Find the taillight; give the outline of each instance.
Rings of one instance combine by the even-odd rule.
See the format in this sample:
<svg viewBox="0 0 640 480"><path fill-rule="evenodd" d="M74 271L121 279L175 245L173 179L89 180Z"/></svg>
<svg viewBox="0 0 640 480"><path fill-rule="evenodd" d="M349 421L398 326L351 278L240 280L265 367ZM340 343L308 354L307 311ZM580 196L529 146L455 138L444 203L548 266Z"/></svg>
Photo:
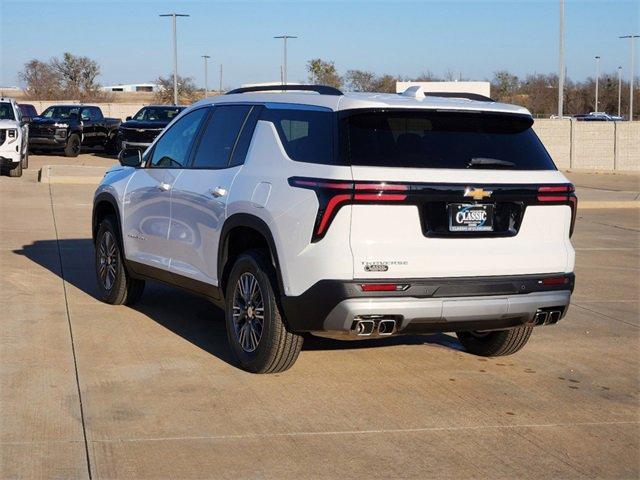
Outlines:
<svg viewBox="0 0 640 480"><path fill-rule="evenodd" d="M571 184L567 185L562 185L540 186L538 190L537 198L538 202L545 204L553 204L570 205L572 214L570 229L570 237L572 234L574 229L577 212L577 198L575 194L575 187Z"/></svg>
<svg viewBox="0 0 640 480"><path fill-rule="evenodd" d="M557 277L550 277L542 279L540 282L543 285L551 286L564 285L569 283L569 278L566 276L561 276Z"/></svg>
<svg viewBox="0 0 640 480"><path fill-rule="evenodd" d="M406 200L407 196L405 192L410 188L406 185L381 182L359 182L293 177L288 179L291 186L314 190L318 199L319 207L311 242L315 242L324 237L334 217L343 205L357 203L380 204L399 202Z"/></svg>

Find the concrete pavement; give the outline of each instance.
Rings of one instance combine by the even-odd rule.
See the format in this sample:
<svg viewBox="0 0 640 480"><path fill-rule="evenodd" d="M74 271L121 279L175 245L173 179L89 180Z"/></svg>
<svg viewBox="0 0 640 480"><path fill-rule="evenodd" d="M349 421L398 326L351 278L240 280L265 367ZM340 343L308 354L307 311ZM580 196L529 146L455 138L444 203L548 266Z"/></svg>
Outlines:
<svg viewBox="0 0 640 480"><path fill-rule="evenodd" d="M96 301L90 229L92 185L38 184L35 172L46 163L70 164L74 160L33 156L23 179L0 178L0 295L3 307L0 343L0 478L495 478L637 478L640 474L640 384L639 321L640 223L637 210L581 210L573 240L577 253L577 286L569 315L558 326L537 328L527 348L513 356L487 360L464 353L453 335L397 337L374 342L351 343L309 338L293 370L280 374L256 377L232 366L221 312L203 299L152 283L134 308L109 306ZM94 166L109 164L111 160L83 155L78 161ZM598 190L600 183L574 177L576 185ZM613 179L606 190L632 190Z"/></svg>

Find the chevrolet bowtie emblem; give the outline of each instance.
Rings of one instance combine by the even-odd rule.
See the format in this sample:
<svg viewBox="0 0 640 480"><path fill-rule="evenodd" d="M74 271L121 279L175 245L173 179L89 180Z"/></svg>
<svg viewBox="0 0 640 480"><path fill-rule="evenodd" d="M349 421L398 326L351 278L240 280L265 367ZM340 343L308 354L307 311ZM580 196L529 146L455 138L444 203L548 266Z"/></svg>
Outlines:
<svg viewBox="0 0 640 480"><path fill-rule="evenodd" d="M475 200L481 200L491 196L493 192L491 191L485 190L481 188L475 188L467 187L464 192L464 196L473 198Z"/></svg>

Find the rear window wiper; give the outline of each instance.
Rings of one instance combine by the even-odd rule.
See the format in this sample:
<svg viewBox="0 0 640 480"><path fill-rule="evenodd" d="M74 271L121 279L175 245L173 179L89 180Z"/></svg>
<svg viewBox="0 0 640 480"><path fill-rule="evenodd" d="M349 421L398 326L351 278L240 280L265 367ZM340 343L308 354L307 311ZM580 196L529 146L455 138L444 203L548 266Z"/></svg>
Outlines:
<svg viewBox="0 0 640 480"><path fill-rule="evenodd" d="M467 168L503 168L507 169L516 167L516 164L512 162L493 158L476 157L471 159L467 165Z"/></svg>

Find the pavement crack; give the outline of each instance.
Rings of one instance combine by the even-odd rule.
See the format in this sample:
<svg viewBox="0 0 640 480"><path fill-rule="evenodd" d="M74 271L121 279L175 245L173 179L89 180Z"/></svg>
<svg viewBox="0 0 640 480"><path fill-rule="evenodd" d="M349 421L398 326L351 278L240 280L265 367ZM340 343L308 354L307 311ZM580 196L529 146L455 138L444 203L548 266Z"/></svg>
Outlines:
<svg viewBox="0 0 640 480"><path fill-rule="evenodd" d="M51 184L49 184L49 193L51 210L57 249L60 266L60 275L62 279L63 290L65 305L65 310L68 324L74 367L77 390L78 395L80 412L86 459L88 478L92 480L92 474L87 435L83 403L79 377L79 372L72 325L69 309L65 275L64 272L64 267L57 226Z"/></svg>
<svg viewBox="0 0 640 480"><path fill-rule="evenodd" d="M639 326L629 322L624 321L600 312L589 308L584 306L577 303L572 302L571 305L601 316L605 317L614 321L622 323L636 328L640 328Z"/></svg>

